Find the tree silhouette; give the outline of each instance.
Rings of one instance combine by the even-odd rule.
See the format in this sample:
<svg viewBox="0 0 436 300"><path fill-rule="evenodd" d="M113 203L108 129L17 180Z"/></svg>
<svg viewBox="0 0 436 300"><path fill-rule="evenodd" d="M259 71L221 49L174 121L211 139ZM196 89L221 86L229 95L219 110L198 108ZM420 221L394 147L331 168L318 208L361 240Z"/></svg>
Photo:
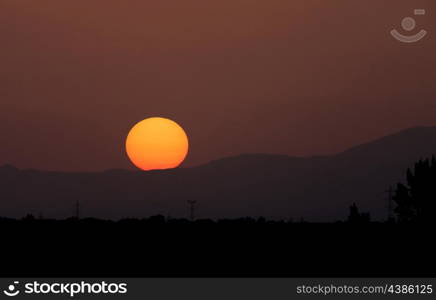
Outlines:
<svg viewBox="0 0 436 300"><path fill-rule="evenodd" d="M400 183L398 183L393 199L397 205L394 211L397 215L399 222L417 222L426 223L435 222L436 212L436 160L434 156L431 159L421 160L415 163L413 171L409 169L407 171L407 185Z"/></svg>

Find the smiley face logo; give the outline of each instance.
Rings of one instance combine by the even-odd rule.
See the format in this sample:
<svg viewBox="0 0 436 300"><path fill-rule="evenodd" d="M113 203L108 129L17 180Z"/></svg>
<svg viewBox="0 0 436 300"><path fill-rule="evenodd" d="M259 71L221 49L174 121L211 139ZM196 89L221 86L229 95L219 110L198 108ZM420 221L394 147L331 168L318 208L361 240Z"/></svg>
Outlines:
<svg viewBox="0 0 436 300"><path fill-rule="evenodd" d="M395 29L394 29L389 33L396 39L401 42L406 43L413 43L417 42L426 36L427 32L427 31L423 29L413 35L404 35ZM405 32L406 31L410 31L414 30L416 26L416 22L414 18L410 17L406 17L402 20L401 25ZM423 9L415 9L414 14L417 15L425 15L425 10Z"/></svg>
<svg viewBox="0 0 436 300"><path fill-rule="evenodd" d="M8 287L8 289L3 291L6 296L12 297L17 296L20 292L17 288L16 290L16 285L20 284L19 283L18 281L14 281L14 284L10 284Z"/></svg>

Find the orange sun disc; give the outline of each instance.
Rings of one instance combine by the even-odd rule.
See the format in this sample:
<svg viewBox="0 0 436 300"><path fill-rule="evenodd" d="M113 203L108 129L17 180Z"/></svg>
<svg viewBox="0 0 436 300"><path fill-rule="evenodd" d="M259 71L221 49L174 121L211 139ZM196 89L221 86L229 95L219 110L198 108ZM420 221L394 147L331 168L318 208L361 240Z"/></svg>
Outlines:
<svg viewBox="0 0 436 300"><path fill-rule="evenodd" d="M158 117L152 117L139 122L130 130L126 140L126 152L132 163L137 167L143 170L164 169L174 168L180 165L187 155L189 146L188 142L188 138L183 128L173 121L169 119Z"/></svg>

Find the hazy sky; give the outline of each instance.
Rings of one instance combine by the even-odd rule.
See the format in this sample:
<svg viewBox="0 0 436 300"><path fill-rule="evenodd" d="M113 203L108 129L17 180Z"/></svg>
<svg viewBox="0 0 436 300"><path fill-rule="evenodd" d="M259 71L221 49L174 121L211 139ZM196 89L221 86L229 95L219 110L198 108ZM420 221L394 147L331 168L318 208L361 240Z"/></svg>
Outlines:
<svg viewBox="0 0 436 300"><path fill-rule="evenodd" d="M421 1L303 0L212 0L159 1L133 0L20 1L0 1L0 164L9 163L22 168L35 168L49 170L101 170L113 168L132 168L124 152L124 140L131 126L146 117L159 116L171 118L184 127L190 139L190 152L184 166L192 166L222 157L244 153L276 153L294 155L309 155L334 153L363 142L409 127L420 125L436 125L436 4L435 0ZM416 16L417 28L412 34L423 28L430 32L422 42L404 45L390 37L389 32L395 25L399 30L402 17L413 16L414 8L426 8L426 16Z"/></svg>

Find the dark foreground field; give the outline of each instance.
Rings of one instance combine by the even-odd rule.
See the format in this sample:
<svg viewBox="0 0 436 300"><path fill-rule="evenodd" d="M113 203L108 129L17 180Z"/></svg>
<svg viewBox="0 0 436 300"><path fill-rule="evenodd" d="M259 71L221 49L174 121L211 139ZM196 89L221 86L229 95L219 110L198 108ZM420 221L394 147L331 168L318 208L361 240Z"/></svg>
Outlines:
<svg viewBox="0 0 436 300"><path fill-rule="evenodd" d="M0 221L2 263L0 276L76 276L80 277L121 276L125 277L148 276L293 276L297 277L388 276L431 276L436 274L434 249L433 245L434 235L430 226L387 224L378 223L356 224L343 223L325 224L243 221L224 221L220 222L175 220L169 223L157 218L150 221L140 221L134 220L117 222L90 220L51 221L47 220L12 221L4 219Z"/></svg>

